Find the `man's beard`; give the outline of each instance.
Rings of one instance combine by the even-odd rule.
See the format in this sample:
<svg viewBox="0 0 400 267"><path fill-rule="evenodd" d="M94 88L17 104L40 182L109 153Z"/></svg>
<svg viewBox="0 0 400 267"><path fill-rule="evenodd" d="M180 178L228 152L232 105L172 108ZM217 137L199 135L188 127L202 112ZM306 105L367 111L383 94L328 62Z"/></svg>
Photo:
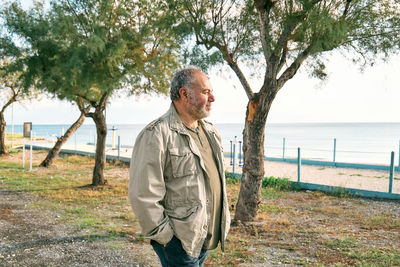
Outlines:
<svg viewBox="0 0 400 267"><path fill-rule="evenodd" d="M194 95L190 94L190 112L191 116L197 120L202 119L209 116L211 111L207 110L207 106L211 107L211 102L207 102L207 104L203 106L201 103L199 103Z"/></svg>

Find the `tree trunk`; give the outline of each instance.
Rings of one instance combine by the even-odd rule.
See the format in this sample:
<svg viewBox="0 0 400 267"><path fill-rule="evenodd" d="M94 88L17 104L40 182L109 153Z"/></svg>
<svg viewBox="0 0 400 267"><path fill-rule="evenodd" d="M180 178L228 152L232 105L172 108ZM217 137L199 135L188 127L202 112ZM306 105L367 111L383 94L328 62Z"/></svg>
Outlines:
<svg viewBox="0 0 400 267"><path fill-rule="evenodd" d="M107 128L104 114L102 109L96 109L92 117L94 121L96 126L97 138L96 148L95 161L95 166L93 172L92 185L94 186L107 184L107 181L104 176L105 155Z"/></svg>
<svg viewBox="0 0 400 267"><path fill-rule="evenodd" d="M40 166L43 167L48 167L52 164L53 160L57 157L64 143L66 143L68 140L76 131L83 123L85 119L85 112L81 112L81 113L78 119L71 125L63 136L57 139L57 141L53 147L48 153L45 159L41 162Z"/></svg>
<svg viewBox="0 0 400 267"><path fill-rule="evenodd" d="M269 97L265 97L266 101L260 101L256 98L250 101L249 102L246 115L245 128L243 134L243 146L244 164L243 168L241 186L235 213L234 222L243 222L254 221L257 215L258 208L261 198L261 192L262 182L264 175L264 135L267 116L274 97L274 95L270 95Z"/></svg>
<svg viewBox="0 0 400 267"><path fill-rule="evenodd" d="M4 108L0 113L0 155L4 155L8 154L7 148L5 143L6 129L6 122L4 118Z"/></svg>

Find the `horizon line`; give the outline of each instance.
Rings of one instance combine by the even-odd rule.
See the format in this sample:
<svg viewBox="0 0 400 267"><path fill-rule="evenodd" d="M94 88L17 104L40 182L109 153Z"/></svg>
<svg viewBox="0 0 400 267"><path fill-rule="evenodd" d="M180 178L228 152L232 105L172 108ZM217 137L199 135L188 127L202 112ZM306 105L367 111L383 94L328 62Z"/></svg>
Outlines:
<svg viewBox="0 0 400 267"><path fill-rule="evenodd" d="M354 121L350 122L340 121L330 121L326 122L322 121L313 122L315 121L306 122L308 121L304 121L300 122L266 122L267 126L269 124L363 124L361 123L370 124L399 124L400 122L400 121L394 122L396 121ZM151 122L150 120L149 122L141 123L112 123L106 122L106 125L145 125ZM32 123L32 125L68 125L73 124L73 122L71 123ZM212 122L211 120L211 123L216 124L245 124L242 122ZM89 123L83 123L83 125L95 125L95 123L91 122ZM23 123L14 123L14 127L16 125L23 125ZM11 124L7 123L7 127L11 126Z"/></svg>

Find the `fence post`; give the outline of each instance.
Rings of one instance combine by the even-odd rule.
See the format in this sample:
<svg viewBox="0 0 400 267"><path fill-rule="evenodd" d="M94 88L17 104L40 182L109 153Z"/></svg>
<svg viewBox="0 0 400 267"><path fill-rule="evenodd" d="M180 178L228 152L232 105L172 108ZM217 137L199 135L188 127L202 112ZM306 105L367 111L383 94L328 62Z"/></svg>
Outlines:
<svg viewBox="0 0 400 267"><path fill-rule="evenodd" d="M30 166L29 171L32 171L32 143L33 137L33 133L31 130L30 135Z"/></svg>
<svg viewBox="0 0 400 267"><path fill-rule="evenodd" d="M236 138L237 138L235 135L235 140L233 144L233 165L232 172L235 177L236 158L236 142L237 144Z"/></svg>
<svg viewBox="0 0 400 267"><path fill-rule="evenodd" d="M231 147L230 145L230 164L232 167L233 163L233 143L231 139L230 143Z"/></svg>
<svg viewBox="0 0 400 267"><path fill-rule="evenodd" d="M23 137L23 147L22 162L22 167L24 170L25 160L25 137Z"/></svg>
<svg viewBox="0 0 400 267"><path fill-rule="evenodd" d="M242 150L242 141L239 141L239 157L238 155L239 161L239 165L240 167L243 166L242 153L241 154Z"/></svg>
<svg viewBox="0 0 400 267"><path fill-rule="evenodd" d="M120 141L120 137L118 134L118 160L120 160L120 155L121 145Z"/></svg>
<svg viewBox="0 0 400 267"><path fill-rule="evenodd" d="M285 144L286 138L283 138L283 147L282 158L285 159Z"/></svg>
<svg viewBox="0 0 400 267"><path fill-rule="evenodd" d="M297 182L300 183L301 181L301 154L300 147L298 147L298 177Z"/></svg>
<svg viewBox="0 0 400 267"><path fill-rule="evenodd" d="M398 170L400 173L400 139L399 141L399 148L398 161L399 161L398 164Z"/></svg>
<svg viewBox="0 0 400 267"><path fill-rule="evenodd" d="M394 153L392 150L391 155L391 162L390 166L389 183L389 193L392 193L393 183L394 167Z"/></svg>
<svg viewBox="0 0 400 267"><path fill-rule="evenodd" d="M337 162L336 161L336 138L334 138L334 143L333 158L333 163Z"/></svg>

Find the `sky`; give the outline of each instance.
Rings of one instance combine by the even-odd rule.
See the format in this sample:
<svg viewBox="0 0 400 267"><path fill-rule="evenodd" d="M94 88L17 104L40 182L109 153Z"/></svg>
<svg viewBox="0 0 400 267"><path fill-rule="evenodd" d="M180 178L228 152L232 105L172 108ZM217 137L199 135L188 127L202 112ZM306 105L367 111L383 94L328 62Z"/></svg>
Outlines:
<svg viewBox="0 0 400 267"><path fill-rule="evenodd" d="M333 53L326 63L329 79L322 83L318 80L309 77L303 65L295 76L295 77L288 81L278 93L273 103L266 123L334 122L400 122L400 71L400 56L395 56L386 63L377 64L373 67L368 67L361 73L359 66L346 59L340 53ZM215 98L209 120L215 123L244 123L246 108L248 101L246 94L235 74L225 66L222 72L217 69L209 73L210 80L213 86ZM7 109L5 113L5 118L8 125L29 122L36 124L72 124L79 116L78 108L65 101L42 98L41 100L25 103L17 103ZM124 97L114 99L107 107L106 118L108 124L145 124L164 114L169 107L171 102L168 96L158 96ZM254 91L258 91L261 86L262 78L248 80ZM27 7L31 4L33 0L22 0L23 5ZM92 120L88 118L85 123L93 124Z"/></svg>
<svg viewBox="0 0 400 267"><path fill-rule="evenodd" d="M387 62L368 67L362 73L359 67L339 54L333 54L327 62L328 80L323 82L309 77L303 66L293 79L288 81L276 96L268 116L267 123L331 122L400 122L400 87L400 56L396 56ZM208 120L215 123L244 123L248 100L244 91L234 73L225 67L222 73L217 70L208 73L213 87L216 100L213 104L211 114ZM79 117L78 108L65 101L44 98L39 101L15 104L13 112L11 106L6 110L5 117L8 125L29 122L36 124L71 124ZM108 124L145 124L164 114L169 107L171 102L168 96L155 96L125 97L115 98L107 108L106 117ZM262 78L249 80L254 92L260 89ZM85 123L94 123L89 117Z"/></svg>

